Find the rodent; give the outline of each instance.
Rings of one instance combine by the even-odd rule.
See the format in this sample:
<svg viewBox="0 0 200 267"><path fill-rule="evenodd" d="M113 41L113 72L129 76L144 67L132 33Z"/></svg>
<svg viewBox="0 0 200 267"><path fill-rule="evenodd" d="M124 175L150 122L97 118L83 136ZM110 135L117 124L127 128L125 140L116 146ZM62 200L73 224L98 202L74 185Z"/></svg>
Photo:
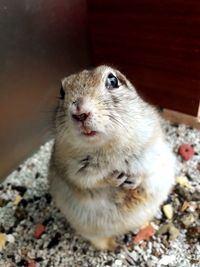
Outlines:
<svg viewBox="0 0 200 267"><path fill-rule="evenodd" d="M119 71L108 66L100 66L91 70L84 70L76 74L71 75L63 79L60 91L60 98L55 117L55 140L50 163L48 176L50 191L57 206L65 216L71 225L78 233L91 242L96 248L113 250L116 246L115 237L130 231L134 231L140 228L152 219L162 203L167 197L174 183L175 178L175 158L165 141L165 137L161 129L159 115L155 108L148 104L139 96L131 82Z"/></svg>

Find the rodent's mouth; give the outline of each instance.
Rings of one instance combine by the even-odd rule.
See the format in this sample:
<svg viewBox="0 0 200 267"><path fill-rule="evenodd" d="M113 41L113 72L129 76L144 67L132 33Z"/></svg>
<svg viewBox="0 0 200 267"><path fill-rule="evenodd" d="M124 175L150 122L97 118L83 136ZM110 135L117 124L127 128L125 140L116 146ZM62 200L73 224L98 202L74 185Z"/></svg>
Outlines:
<svg viewBox="0 0 200 267"><path fill-rule="evenodd" d="M82 131L83 129L82 134L89 137L94 136L98 133L96 131L92 131L92 130L85 127L84 128L83 126Z"/></svg>
<svg viewBox="0 0 200 267"><path fill-rule="evenodd" d="M99 132L95 131L84 125L84 123L79 123L77 131L78 129L80 135L81 134L83 136L89 137L93 137L97 135Z"/></svg>
<svg viewBox="0 0 200 267"><path fill-rule="evenodd" d="M98 133L95 131L92 131L88 132L83 132L83 136L84 135L89 137L94 136Z"/></svg>

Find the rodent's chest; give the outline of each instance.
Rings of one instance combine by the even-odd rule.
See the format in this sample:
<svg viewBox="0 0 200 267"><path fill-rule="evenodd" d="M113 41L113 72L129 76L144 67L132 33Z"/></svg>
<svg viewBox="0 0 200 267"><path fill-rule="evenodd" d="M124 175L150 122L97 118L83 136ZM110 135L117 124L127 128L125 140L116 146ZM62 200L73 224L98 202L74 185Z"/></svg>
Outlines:
<svg viewBox="0 0 200 267"><path fill-rule="evenodd" d="M115 170L126 172L127 172L128 166L128 162L126 158L127 157L119 157L116 155L109 155L109 156L94 154L87 154L85 155L81 155L76 158L73 158L69 160L68 166L74 174L75 173L86 173L90 174L90 173L106 175L111 172Z"/></svg>

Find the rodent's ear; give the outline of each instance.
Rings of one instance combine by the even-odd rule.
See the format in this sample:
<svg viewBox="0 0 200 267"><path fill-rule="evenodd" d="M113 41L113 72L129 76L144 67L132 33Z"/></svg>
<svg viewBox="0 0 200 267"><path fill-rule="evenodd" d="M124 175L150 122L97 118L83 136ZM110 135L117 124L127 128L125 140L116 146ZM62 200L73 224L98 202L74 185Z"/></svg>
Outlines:
<svg viewBox="0 0 200 267"><path fill-rule="evenodd" d="M119 80L121 84L126 85L127 85L127 79L121 72L117 70L116 72L117 76L117 77Z"/></svg>
<svg viewBox="0 0 200 267"><path fill-rule="evenodd" d="M63 88L62 81L61 84L60 91L60 95L59 99L64 100L65 96L65 92Z"/></svg>

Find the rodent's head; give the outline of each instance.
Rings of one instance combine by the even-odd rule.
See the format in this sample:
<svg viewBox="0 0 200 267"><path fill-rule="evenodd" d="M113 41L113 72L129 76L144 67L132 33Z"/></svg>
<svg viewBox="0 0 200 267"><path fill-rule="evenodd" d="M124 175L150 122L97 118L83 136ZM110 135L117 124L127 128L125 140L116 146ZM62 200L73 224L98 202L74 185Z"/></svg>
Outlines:
<svg viewBox="0 0 200 267"><path fill-rule="evenodd" d="M138 110L141 100L131 83L127 80L125 76L118 71L107 66L100 66L92 70L84 70L78 74L74 74L62 80L62 85L60 91L60 99L56 117L56 131L62 141L66 140L79 146L97 146L110 140L111 139L119 139L124 137L128 134L130 129L134 127L135 123L137 124L137 118ZM133 117L135 122L133 125Z"/></svg>

